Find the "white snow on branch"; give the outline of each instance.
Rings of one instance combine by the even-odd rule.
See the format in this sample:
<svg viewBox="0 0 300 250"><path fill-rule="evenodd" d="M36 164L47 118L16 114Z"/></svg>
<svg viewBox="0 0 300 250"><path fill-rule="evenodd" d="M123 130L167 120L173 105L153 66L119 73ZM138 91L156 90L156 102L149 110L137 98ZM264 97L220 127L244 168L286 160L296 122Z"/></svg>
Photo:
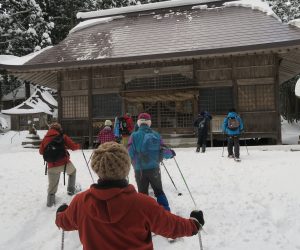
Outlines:
<svg viewBox="0 0 300 250"><path fill-rule="evenodd" d="M300 28L300 18L296 19L295 19L288 22L289 25L293 25L299 28Z"/></svg>
<svg viewBox="0 0 300 250"><path fill-rule="evenodd" d="M232 6L238 7L242 7L251 8L254 10L258 10L263 12L267 14L268 15L272 16L281 22L281 19L277 16L269 5L268 2L260 0L242 0L238 1L228 2L224 3L224 6L229 7L234 7Z"/></svg>
<svg viewBox="0 0 300 250"><path fill-rule="evenodd" d="M45 48L35 52L22 57L15 56L11 55L0 55L0 64L7 65L22 65L24 64L39 54L50 48L54 47L53 46L49 46Z"/></svg>

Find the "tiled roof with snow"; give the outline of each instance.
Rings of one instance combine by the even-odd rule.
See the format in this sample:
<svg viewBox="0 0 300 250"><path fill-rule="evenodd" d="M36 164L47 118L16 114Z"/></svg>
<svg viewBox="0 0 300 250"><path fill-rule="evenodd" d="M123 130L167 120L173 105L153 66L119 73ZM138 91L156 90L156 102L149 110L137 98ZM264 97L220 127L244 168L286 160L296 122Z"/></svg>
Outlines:
<svg viewBox="0 0 300 250"><path fill-rule="evenodd" d="M37 86L35 92L25 101L17 106L10 109L0 111L4 114L28 114L45 113L51 115L55 114L57 111L57 102L49 91L49 89L41 86Z"/></svg>
<svg viewBox="0 0 300 250"><path fill-rule="evenodd" d="M11 65L21 65L25 64L25 63L41 53L47 50L48 49L52 48L54 46L49 46L40 50L29 54L25 56L21 57L10 55L0 55L0 64Z"/></svg>
<svg viewBox="0 0 300 250"><path fill-rule="evenodd" d="M265 14L262 7L250 8L241 1L236 1L231 4L227 3L227 7L209 8L198 8L191 6L174 11L170 8L141 15L129 15L112 20L95 19L85 26L73 31L68 37L59 44L33 58L25 65L41 65L47 63L53 63L87 61L112 62L131 59L135 60L140 58L145 59L149 58L172 57L186 55L208 54L272 48L279 46L300 45L300 29L280 22L265 10Z"/></svg>

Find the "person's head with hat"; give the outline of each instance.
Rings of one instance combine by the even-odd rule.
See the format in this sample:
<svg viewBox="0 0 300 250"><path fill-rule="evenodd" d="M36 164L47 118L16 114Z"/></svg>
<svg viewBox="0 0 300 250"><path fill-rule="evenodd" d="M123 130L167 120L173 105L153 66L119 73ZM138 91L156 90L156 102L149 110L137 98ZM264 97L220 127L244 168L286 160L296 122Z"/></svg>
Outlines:
<svg viewBox="0 0 300 250"><path fill-rule="evenodd" d="M61 124L57 122L54 122L49 125L49 129L53 129L61 133L62 133L63 129L62 131L62 128Z"/></svg>
<svg viewBox="0 0 300 250"><path fill-rule="evenodd" d="M138 116L138 118L137 123L139 127L144 124L145 125L149 126L150 128L151 126L151 118L150 114L146 113L140 113Z"/></svg>
<svg viewBox="0 0 300 250"><path fill-rule="evenodd" d="M94 151L91 163L91 166L93 170L98 176L100 180L121 180L126 179L129 173L131 164L129 156L127 150L124 145L113 142L107 142L102 144L96 149Z"/></svg>

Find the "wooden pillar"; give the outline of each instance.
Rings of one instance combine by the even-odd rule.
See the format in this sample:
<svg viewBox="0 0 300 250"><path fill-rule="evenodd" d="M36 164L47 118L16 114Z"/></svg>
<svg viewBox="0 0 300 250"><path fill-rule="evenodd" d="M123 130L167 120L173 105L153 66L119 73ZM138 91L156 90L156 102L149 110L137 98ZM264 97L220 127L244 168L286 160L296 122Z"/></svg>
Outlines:
<svg viewBox="0 0 300 250"><path fill-rule="evenodd" d="M232 55L230 56L231 62L231 68L232 68L231 72L231 76L233 87L233 99L234 103L233 104L234 108L236 108L237 112L239 112L238 99L238 86L236 77L236 73L234 63L234 59Z"/></svg>
<svg viewBox="0 0 300 250"><path fill-rule="evenodd" d="M280 107L280 103L279 84L279 72L280 58L277 56L279 55L274 55L275 59L275 63L274 67L275 71L275 81L274 94L275 100L276 118L277 122L276 123L277 136L276 141L277 144L282 144L281 126Z"/></svg>
<svg viewBox="0 0 300 250"><path fill-rule="evenodd" d="M93 116L92 112L93 108L92 96L93 78L93 70L94 69L90 68L88 70L88 122L89 142L89 148L92 148L93 146L93 121L92 116Z"/></svg>
<svg viewBox="0 0 300 250"><path fill-rule="evenodd" d="M62 103L62 98L61 94L62 86L62 72L57 72L57 93L58 109L58 122L61 123L62 119L62 108L63 110Z"/></svg>

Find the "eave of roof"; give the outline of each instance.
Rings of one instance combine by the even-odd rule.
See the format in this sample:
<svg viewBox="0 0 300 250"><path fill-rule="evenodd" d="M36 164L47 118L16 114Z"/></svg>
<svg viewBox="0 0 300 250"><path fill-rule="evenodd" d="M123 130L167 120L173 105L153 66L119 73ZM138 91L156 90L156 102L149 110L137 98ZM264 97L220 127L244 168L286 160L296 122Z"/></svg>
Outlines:
<svg viewBox="0 0 300 250"><path fill-rule="evenodd" d="M5 69L11 71L30 71L32 70L36 72L48 70L49 71L55 71L74 68L79 68L93 66L100 66L120 64L127 64L147 61L160 60L168 60L184 58L195 58L203 56L225 55L228 54L234 55L235 54L247 53L263 51L275 51L287 49L300 49L300 38L297 40L274 43L235 47L203 50L188 51L172 53L157 54L137 56L128 57L110 58L106 58L89 60L69 62L50 63L40 64L11 65L6 65L0 64L0 69Z"/></svg>

